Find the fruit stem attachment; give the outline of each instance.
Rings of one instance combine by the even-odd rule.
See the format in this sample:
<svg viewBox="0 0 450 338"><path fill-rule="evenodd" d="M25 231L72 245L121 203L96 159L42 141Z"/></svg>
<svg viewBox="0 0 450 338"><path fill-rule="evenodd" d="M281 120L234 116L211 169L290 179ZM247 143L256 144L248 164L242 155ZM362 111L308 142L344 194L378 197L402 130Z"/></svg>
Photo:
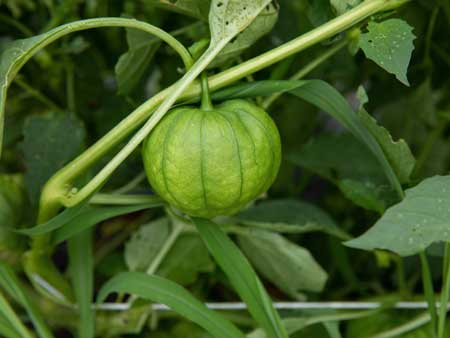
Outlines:
<svg viewBox="0 0 450 338"><path fill-rule="evenodd" d="M206 111L210 111L213 109L213 105L211 99L209 90L208 79L205 71L201 75L201 88L202 92L201 103L201 110Z"/></svg>

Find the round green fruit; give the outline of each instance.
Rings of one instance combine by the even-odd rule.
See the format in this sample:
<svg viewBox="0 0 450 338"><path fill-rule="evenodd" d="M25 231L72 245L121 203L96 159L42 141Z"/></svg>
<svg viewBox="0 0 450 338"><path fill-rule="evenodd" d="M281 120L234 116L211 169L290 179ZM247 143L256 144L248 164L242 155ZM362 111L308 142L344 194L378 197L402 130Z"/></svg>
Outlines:
<svg viewBox="0 0 450 338"><path fill-rule="evenodd" d="M220 215L229 215L235 213L270 187L277 175L281 158L281 147L279 134L275 124L268 114L253 103L243 100L230 100L216 106L211 110L204 110L189 106L174 109L165 116L146 139L143 146L143 161L150 184L157 193L170 204L192 216L210 218Z"/></svg>

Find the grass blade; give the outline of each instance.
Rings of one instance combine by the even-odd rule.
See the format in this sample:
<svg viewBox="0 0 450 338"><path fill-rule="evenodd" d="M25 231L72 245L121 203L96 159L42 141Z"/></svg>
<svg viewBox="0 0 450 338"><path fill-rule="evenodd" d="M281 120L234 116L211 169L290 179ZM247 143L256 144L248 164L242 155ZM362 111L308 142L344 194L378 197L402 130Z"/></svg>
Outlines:
<svg viewBox="0 0 450 338"><path fill-rule="evenodd" d="M87 204L87 201L72 208L67 209L49 221L31 228L18 230L17 232L30 236L42 235L56 230L54 239L56 244L57 244L67 239L75 234L100 222L110 218L147 209L161 206L162 202L158 199L156 202L127 206L92 206Z"/></svg>
<svg viewBox="0 0 450 338"><path fill-rule="evenodd" d="M29 338L33 338L33 336L28 330L18 317L2 293L0 293L0 312L8 322L8 326L5 325L7 329L11 330L13 327L16 331L16 334L18 334L18 337Z"/></svg>
<svg viewBox="0 0 450 338"><path fill-rule="evenodd" d="M238 248L215 223L205 219L192 218L199 232L209 251L226 274L234 288L247 305L249 311L256 321L266 332L268 337L273 338L287 338L288 336L279 316L272 304L272 302L255 272L248 261Z"/></svg>
<svg viewBox="0 0 450 338"><path fill-rule="evenodd" d="M72 237L68 241L68 250L70 262L70 272L72 283L74 289L77 302L80 319L79 320L78 336L81 338L93 338L95 334L95 314L92 307L93 291L94 278L93 273L93 261L92 238L92 229L88 229Z"/></svg>
<svg viewBox="0 0 450 338"><path fill-rule="evenodd" d="M98 302L103 301L109 294L113 292L134 294L142 298L167 305L174 311L202 327L212 335L217 338L244 338L244 335L230 322L226 320L219 314L209 309L182 287L175 283L167 279L158 276L135 272L126 272L118 275L107 282L101 289L98 296Z"/></svg>
<svg viewBox="0 0 450 338"><path fill-rule="evenodd" d="M2 262L0 262L0 286L14 299L22 306L24 307L28 314L40 338L54 338L54 337L44 320L40 313L35 306L30 300L28 296L23 289L19 280L12 269L8 266Z"/></svg>

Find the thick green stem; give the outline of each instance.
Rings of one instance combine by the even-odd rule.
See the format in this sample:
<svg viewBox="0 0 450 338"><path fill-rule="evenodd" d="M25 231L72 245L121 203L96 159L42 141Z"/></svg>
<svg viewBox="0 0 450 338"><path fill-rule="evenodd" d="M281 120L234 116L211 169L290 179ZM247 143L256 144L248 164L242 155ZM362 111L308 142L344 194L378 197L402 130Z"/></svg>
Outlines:
<svg viewBox="0 0 450 338"><path fill-rule="evenodd" d="M433 334L433 337L436 337L437 321L437 316L435 296L431 276L430 270L427 257L425 251L421 251L419 255L420 257L422 268L422 279L425 297L428 304L428 310L431 318L431 322Z"/></svg>
<svg viewBox="0 0 450 338"><path fill-rule="evenodd" d="M209 111L213 109L213 105L211 99L209 89L208 80L207 76L205 72L203 72L201 76L201 84L202 92L201 105L201 109L205 111Z"/></svg>
<svg viewBox="0 0 450 338"><path fill-rule="evenodd" d="M444 338L446 320L447 316L448 304L450 293L450 262L449 264L450 258L450 243L447 242L445 246L445 250L443 266L442 286L441 295L439 312L438 333L438 338Z"/></svg>

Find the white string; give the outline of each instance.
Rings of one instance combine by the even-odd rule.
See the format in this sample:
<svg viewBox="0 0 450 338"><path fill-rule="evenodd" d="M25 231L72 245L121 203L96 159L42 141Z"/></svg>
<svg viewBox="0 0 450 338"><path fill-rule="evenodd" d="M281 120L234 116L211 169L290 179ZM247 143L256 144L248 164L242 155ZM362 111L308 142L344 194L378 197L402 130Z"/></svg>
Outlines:
<svg viewBox="0 0 450 338"><path fill-rule="evenodd" d="M313 309L325 309L348 310L360 310L375 309L387 305L379 302L350 302L275 302L274 307L279 310L290 310ZM206 303L207 307L214 310L223 310L227 311L244 310L247 308L246 303L234 302L228 302L224 303ZM130 305L126 303L104 303L102 304L94 305L95 309L109 311L125 311L129 309ZM410 302L402 301L393 304L390 308L399 309L426 309L429 305L425 302ZM152 304L152 309L156 311L171 311L166 305L160 304ZM440 303L435 303L438 308ZM450 302L447 307L450 308Z"/></svg>

